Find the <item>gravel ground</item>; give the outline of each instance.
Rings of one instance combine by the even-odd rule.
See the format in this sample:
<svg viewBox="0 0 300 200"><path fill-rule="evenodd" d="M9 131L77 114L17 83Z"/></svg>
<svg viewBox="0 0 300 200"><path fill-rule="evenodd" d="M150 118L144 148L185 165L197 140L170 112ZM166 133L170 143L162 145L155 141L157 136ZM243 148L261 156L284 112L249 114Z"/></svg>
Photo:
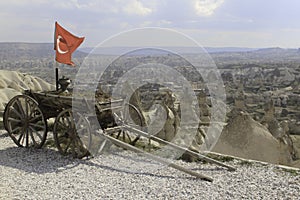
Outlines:
<svg viewBox="0 0 300 200"><path fill-rule="evenodd" d="M198 199L300 199L300 177L299 172L280 169L274 165L265 165L234 160L226 163L237 167L237 171L231 172L215 165L199 163L187 163L178 160L175 163L212 177L215 181L209 182L197 179L174 169L166 167L128 151L114 150L112 154L104 154L88 160L73 159L59 155L57 151L52 149L32 149L18 148L9 137L5 135L5 131L0 131L0 172L1 176L0 187L0 199Z"/></svg>

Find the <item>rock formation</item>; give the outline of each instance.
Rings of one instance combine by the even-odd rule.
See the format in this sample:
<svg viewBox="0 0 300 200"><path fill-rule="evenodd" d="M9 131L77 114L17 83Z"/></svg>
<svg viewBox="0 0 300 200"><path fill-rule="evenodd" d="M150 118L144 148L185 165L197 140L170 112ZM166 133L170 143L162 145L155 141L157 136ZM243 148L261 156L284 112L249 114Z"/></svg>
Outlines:
<svg viewBox="0 0 300 200"><path fill-rule="evenodd" d="M1 93L0 102L0 111L4 111L6 103L12 98L17 95L22 94L25 90L40 91L44 91L55 90L55 86L51 84L48 83L40 78L14 71L0 70L0 95Z"/></svg>
<svg viewBox="0 0 300 200"><path fill-rule="evenodd" d="M231 119L230 119L228 123L223 130L221 135L213 151L225 154L231 155L248 159L252 159L278 164L286 164L291 162L291 157L289 152L286 148L282 148L282 146L278 140L274 138L267 128L258 122L252 119L250 115L241 111L240 113Z"/></svg>

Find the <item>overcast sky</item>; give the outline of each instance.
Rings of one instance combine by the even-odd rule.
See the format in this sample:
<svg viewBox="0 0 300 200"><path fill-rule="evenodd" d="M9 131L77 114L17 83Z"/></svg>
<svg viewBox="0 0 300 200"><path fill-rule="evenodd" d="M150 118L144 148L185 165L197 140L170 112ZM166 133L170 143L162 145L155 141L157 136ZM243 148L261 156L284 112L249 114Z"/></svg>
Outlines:
<svg viewBox="0 0 300 200"><path fill-rule="evenodd" d="M203 46L218 47L271 47L294 48L300 47L300 0L1 0L0 5L0 23L1 27L0 36L0 42L53 42L54 26L55 20L68 30L78 36L85 36L86 38L82 46L87 47L95 46L102 41L111 36L120 32L135 28L150 27L160 27L173 29L184 33L193 38Z"/></svg>

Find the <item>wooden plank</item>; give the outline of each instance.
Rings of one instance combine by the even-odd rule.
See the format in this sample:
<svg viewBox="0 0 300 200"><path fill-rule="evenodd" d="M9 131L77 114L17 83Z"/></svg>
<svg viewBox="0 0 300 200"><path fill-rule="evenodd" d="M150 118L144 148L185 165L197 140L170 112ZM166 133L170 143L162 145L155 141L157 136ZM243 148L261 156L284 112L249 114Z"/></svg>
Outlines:
<svg viewBox="0 0 300 200"><path fill-rule="evenodd" d="M168 145L174 148L179 150L184 151L190 155L198 158L202 160L204 160L208 162L213 163L226 168L230 171L234 171L237 169L233 167L225 164L216 160L210 158L195 152L190 150L186 148L184 148L175 144L164 140L155 136L147 134L147 133L140 130L124 124L123 123L122 127L128 130L136 133L142 136L157 142Z"/></svg>
<svg viewBox="0 0 300 200"><path fill-rule="evenodd" d="M146 157L173 168L188 174L197 178L200 179L212 182L213 180L211 177L198 173L189 169L183 167L174 163L170 162L165 159L154 155L146 152L138 148L126 143L112 137L108 135L106 135L101 132L98 133L102 135L102 136L108 139L114 144L123 148L139 153L141 153Z"/></svg>

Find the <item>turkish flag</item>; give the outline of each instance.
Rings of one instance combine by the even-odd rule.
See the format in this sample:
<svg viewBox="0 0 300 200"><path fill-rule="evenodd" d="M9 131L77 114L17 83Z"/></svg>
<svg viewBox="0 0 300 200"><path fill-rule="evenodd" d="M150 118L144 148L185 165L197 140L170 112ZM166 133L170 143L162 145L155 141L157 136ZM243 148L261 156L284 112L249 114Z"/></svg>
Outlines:
<svg viewBox="0 0 300 200"><path fill-rule="evenodd" d="M66 30L56 22L55 23L55 31L54 46L54 50L56 50L56 60L57 62L70 65L75 66L71 59L72 54L84 40L84 37L79 37L75 36Z"/></svg>

